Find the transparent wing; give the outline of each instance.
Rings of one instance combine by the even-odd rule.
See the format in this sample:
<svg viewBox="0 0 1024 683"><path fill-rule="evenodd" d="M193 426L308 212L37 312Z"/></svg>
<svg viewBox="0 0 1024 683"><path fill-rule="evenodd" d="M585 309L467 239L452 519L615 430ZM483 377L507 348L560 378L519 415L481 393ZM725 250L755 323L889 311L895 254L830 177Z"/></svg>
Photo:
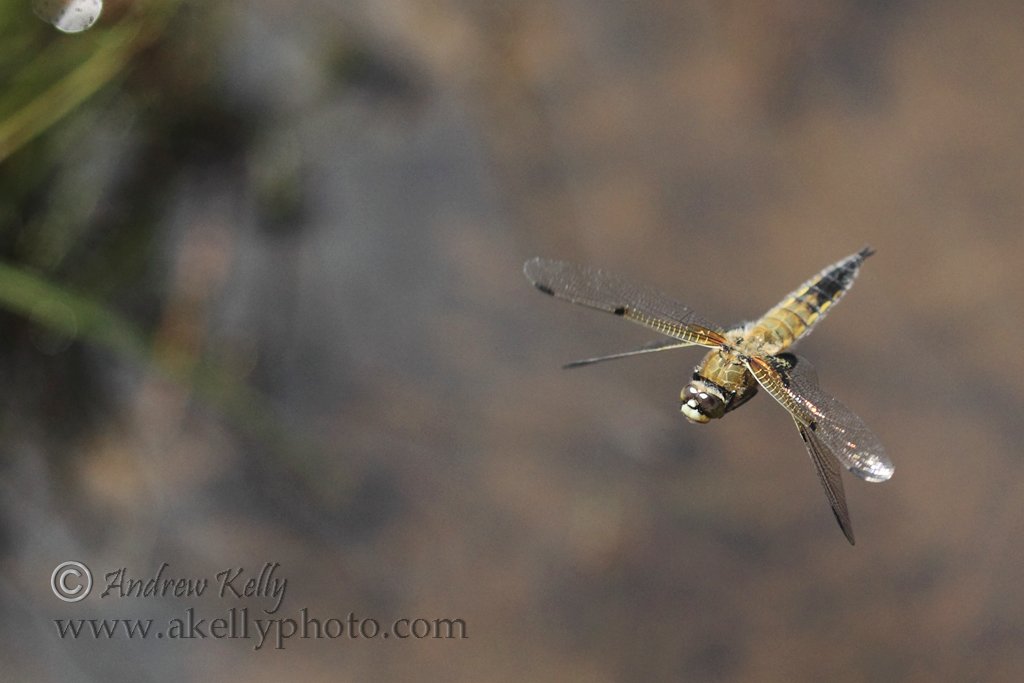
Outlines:
<svg viewBox="0 0 1024 683"><path fill-rule="evenodd" d="M794 419L797 427L806 446L819 479L824 489L834 515L841 529L851 545L855 544L852 525L847 507L838 461L830 455L828 450L811 429Z"/></svg>
<svg viewBox="0 0 1024 683"><path fill-rule="evenodd" d="M524 263L524 274L541 292L576 304L611 313L656 330L665 335L689 344L710 347L722 346L727 344L720 327L705 320L686 306L655 290L628 282L603 270L565 262L534 258Z"/></svg>
<svg viewBox="0 0 1024 683"><path fill-rule="evenodd" d="M871 482L886 481L893 475L894 467L879 439L856 414L839 401L819 388L814 368L807 359L790 354L783 354L770 359L755 357L748 358L747 367L762 386L791 414L798 424L804 426L817 444L856 476Z"/></svg>
<svg viewBox="0 0 1024 683"><path fill-rule="evenodd" d="M596 363L673 349L689 347L695 345L689 342L682 342L674 338L666 338L649 342L638 348L633 350L573 361L562 366L565 369L580 367Z"/></svg>

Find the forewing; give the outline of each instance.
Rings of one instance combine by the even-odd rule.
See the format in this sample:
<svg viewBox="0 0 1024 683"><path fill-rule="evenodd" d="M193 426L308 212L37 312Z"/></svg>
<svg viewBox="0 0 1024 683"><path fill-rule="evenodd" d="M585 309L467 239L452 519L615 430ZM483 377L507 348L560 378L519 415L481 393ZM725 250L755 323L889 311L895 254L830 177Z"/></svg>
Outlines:
<svg viewBox="0 0 1024 683"><path fill-rule="evenodd" d="M663 338L646 344L637 349L600 356L577 360L563 365L563 368L567 369L585 366L607 361L668 350L693 346L691 342L684 342L674 338Z"/></svg>
<svg viewBox="0 0 1024 683"><path fill-rule="evenodd" d="M547 294L584 306L611 313L656 330L665 335L694 345L716 347L727 344L720 327L705 320L686 306L653 289L630 283L604 270L561 261L534 258L524 264L524 273L537 289Z"/></svg>
<svg viewBox="0 0 1024 683"><path fill-rule="evenodd" d="M753 357L748 360L747 367L758 381L793 417L800 425L805 426L819 444L853 474L868 481L877 482L888 480L894 472L894 467L879 439L856 414L839 401L820 389L813 366L804 358L787 353L771 359Z"/></svg>
<svg viewBox="0 0 1024 683"><path fill-rule="evenodd" d="M852 526L847 507L838 461L828 454L828 450L818 438L814 432L794 418L797 427L806 446L819 479L824 489L834 515L841 529L852 546L855 542Z"/></svg>

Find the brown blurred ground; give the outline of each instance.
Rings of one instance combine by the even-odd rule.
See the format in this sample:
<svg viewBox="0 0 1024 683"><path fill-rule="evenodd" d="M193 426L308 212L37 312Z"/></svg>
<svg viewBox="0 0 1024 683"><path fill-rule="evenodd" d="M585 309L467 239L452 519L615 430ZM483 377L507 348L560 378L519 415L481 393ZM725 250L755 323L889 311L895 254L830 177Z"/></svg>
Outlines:
<svg viewBox="0 0 1024 683"><path fill-rule="evenodd" d="M1019 581L1024 510L1020 457L1023 359L1019 351L1024 159L1024 10L1010 2L955 3L425 2L396 0L293 6L268 1L220 7L209 77L229 104L260 115L237 160L177 184L156 264L163 302L157 329L238 362L240 375L269 396L276 416L315 447L283 454L231 427L215 409L141 367L95 352L95 372L112 405L97 421L73 432L68 451L54 455L45 424L9 427L0 500L6 515L1 663L21 680L428 680L1015 681L1024 676L1024 592ZM600 265L668 290L724 324L756 316L813 272L868 243L877 250L850 296L800 349L816 363L822 381L881 435L898 469L889 484L845 483L859 545L845 544L786 414L764 395L717 425L694 427L678 416L677 393L700 353L682 351L566 373L558 365L574 358L625 349L651 338L619 321L540 297L519 273L524 259L539 254ZM246 642L132 643L60 642L50 621L73 613L50 595L44 579L65 558L150 574L164 560L191 574L279 560L291 581L288 607L377 617L458 616L469 624L465 641L296 642L281 652L253 652ZM304 207L283 232L267 231L251 186L289 164L301 181ZM359 46L361 76L335 88L322 61L336 43ZM102 616L174 615L181 603L168 602L91 610Z"/></svg>

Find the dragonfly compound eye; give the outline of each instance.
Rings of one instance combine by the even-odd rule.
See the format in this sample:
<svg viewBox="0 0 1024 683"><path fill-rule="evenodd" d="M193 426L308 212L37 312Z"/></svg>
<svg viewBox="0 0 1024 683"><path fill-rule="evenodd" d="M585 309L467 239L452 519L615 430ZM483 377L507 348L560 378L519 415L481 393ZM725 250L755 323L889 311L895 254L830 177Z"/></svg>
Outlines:
<svg viewBox="0 0 1024 683"><path fill-rule="evenodd" d="M726 404L721 392L718 388L700 380L694 380L685 387L681 393L682 404L681 409L683 414L689 421L697 423L705 423L714 418L720 418L725 414Z"/></svg>

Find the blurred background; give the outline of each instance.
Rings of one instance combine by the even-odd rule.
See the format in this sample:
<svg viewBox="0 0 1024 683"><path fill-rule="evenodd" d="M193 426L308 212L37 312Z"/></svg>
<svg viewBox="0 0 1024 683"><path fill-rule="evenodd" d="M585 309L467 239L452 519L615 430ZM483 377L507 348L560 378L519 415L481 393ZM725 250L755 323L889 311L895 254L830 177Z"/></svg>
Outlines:
<svg viewBox="0 0 1024 683"><path fill-rule="evenodd" d="M9 680L900 681L1019 681L1024 674L1024 636L1021 313L1024 200L1024 15L1018 2L814 2L357 0L202 2L108 0L91 30L66 36L34 16L27 0L0 8L0 619L0 669ZM653 337L639 327L538 295L520 274L523 261L535 254L598 265L669 292L724 325L756 317L814 272L868 244L876 249L850 295L799 349L816 364L821 382L875 428L897 466L884 485L844 478L858 545L843 540L790 418L764 394L718 423L696 427L679 416L678 393L702 353L685 349L564 373L562 362L631 348ZM248 601L167 598L56 600L47 580L65 559L149 579L165 561L176 578L279 562L289 584L281 615L463 619L468 639L299 640L254 652L252 640L59 639L55 618L179 618L188 606L210 619Z"/></svg>

